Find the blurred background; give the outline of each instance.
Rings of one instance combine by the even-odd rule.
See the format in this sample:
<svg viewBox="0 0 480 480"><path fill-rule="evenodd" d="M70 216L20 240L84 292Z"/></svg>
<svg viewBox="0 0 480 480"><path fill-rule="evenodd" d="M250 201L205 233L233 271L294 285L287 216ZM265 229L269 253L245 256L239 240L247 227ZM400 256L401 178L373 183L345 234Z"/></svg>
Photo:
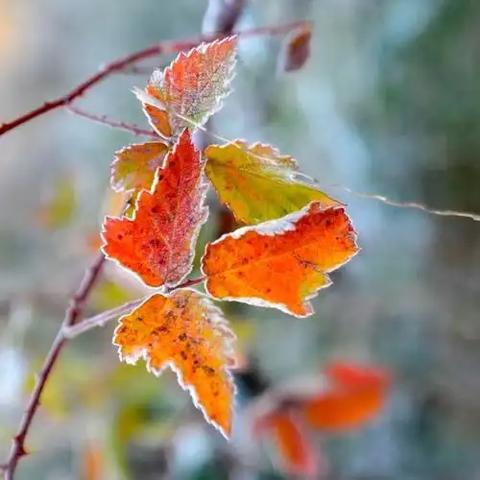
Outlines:
<svg viewBox="0 0 480 480"><path fill-rule="evenodd" d="M121 365L111 341L113 323L84 335L67 346L49 383L28 440L31 454L20 463L17 479L267 479L300 478L282 471L278 448L269 436L249 438L253 405L281 385L294 385L299 378L317 377L332 360L369 365L388 370L393 380L384 404L370 421L349 431L311 433L311 441L325 468L317 477L333 480L399 479L480 480L480 223L395 207L347 193L344 188L385 195L394 200L423 202L433 208L480 211L480 2L466 0L246 0L235 27L241 29L307 19L314 21L311 58L301 70L286 73L279 67L283 38L258 37L241 40L234 91L208 127L223 137L268 142L297 159L303 172L313 175L329 193L345 202L358 232L362 253L333 277L334 285L314 300L315 315L308 319L291 318L274 310L222 304L238 336L244 368L235 375L239 390L233 440L229 444L204 420L169 372L159 379L147 374L143 366ZM103 216L116 201L109 194L109 166L114 150L140 139L58 110L6 134L0 140L0 452L5 458L35 376L59 326L69 298L98 245L98 231ZM212 28L206 1L102 0L95 2L0 0L0 120L8 120L48 99L65 92L105 62L161 40L190 37ZM145 71L112 75L75 104L89 111L148 126L131 88L145 85L149 70L169 62L169 56L145 61ZM109 265L89 304L89 316L143 294L137 281ZM234 226L211 193L212 220L202 232L201 244Z"/></svg>

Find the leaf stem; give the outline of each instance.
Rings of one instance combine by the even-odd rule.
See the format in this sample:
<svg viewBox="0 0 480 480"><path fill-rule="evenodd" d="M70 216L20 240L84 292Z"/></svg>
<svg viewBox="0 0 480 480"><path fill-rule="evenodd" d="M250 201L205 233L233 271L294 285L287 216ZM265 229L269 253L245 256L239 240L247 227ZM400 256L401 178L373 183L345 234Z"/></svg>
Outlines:
<svg viewBox="0 0 480 480"><path fill-rule="evenodd" d="M0 136L28 122L53 110L67 106L94 86L99 83L112 74L120 72L145 59L162 54L171 53L189 49L204 41L210 41L215 39L224 37L226 35L219 33L209 35L205 35L192 39L177 41L167 41L158 43L120 58L104 65L98 72L91 76L67 93L52 100L46 102L30 111L25 113L10 121L0 124ZM238 36L247 37L261 35L279 35L287 33L303 25L310 24L306 21L298 21L285 24L260 27L242 31L235 32Z"/></svg>
<svg viewBox="0 0 480 480"><path fill-rule="evenodd" d="M64 326L63 331L63 335L65 338L72 339L94 328L106 326L105 325L110 321L118 318L123 315L131 312L135 308L145 301L149 296L145 296L131 301L124 304L91 317L85 319L81 322L72 326ZM206 279L203 277L199 277L197 278L189 279L182 283L166 290L167 294L181 288L187 288L201 283Z"/></svg>

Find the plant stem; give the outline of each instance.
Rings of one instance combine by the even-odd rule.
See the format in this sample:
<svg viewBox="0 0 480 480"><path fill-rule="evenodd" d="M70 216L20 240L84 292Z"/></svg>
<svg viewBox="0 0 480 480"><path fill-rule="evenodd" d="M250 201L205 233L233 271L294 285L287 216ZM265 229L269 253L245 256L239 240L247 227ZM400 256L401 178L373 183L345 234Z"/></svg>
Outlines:
<svg viewBox="0 0 480 480"><path fill-rule="evenodd" d="M94 328L106 326L104 325L110 321L118 318L123 315L131 312L135 308L145 301L147 297L142 297L96 315L85 319L76 325L70 326L65 326L63 329L63 335L65 338L72 339ZM190 279L178 285L167 290L167 294L181 288L187 288L201 283L206 279L203 277L197 277L199 278Z"/></svg>
<svg viewBox="0 0 480 480"><path fill-rule="evenodd" d="M72 106L67 106L68 111L75 115L85 118L94 122L102 124L108 126L112 128L123 130L138 136L143 136L158 140L160 139L159 135L152 130L143 129L134 124L130 124L126 122L122 121L114 120L109 118L105 115L97 115Z"/></svg>
<svg viewBox="0 0 480 480"><path fill-rule="evenodd" d="M104 264L105 260L103 253L99 253L92 265L86 271L79 287L71 299L70 304L67 310L61 327L55 339L45 360L37 379L35 387L31 395L17 433L14 437L10 453L7 461L3 468L5 472L5 480L12 480L14 476L19 460L28 453L25 448L25 440L36 412L40 404L40 398L45 387L46 383L60 353L67 340L63 333L63 328L69 326L75 325L83 311L85 303L98 278Z"/></svg>
<svg viewBox="0 0 480 480"><path fill-rule="evenodd" d="M189 39L181 41L170 41L158 43L146 48L128 55L104 65L97 73L91 76L67 93L55 99L46 102L32 110L23 114L11 121L0 124L0 136L28 122L53 110L70 105L76 99L80 97L91 88L102 81L113 73L118 73L140 61L157 55L176 52L194 47L203 41L209 41L226 36L221 34L216 33L211 35L206 35L193 39ZM235 33L241 36L246 37L258 35L278 35L287 33L303 25L308 24L305 20L276 26L270 26L260 27Z"/></svg>

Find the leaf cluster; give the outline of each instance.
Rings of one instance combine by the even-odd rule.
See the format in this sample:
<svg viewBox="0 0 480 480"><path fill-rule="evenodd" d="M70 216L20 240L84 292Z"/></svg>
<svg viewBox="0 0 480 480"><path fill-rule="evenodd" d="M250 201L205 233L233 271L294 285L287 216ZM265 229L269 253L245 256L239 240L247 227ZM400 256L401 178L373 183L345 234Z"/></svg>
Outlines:
<svg viewBox="0 0 480 480"><path fill-rule="evenodd" d="M355 232L343 205L318 189L312 180L299 174L296 160L268 145L237 140L221 145L211 145L199 153L192 140L192 132L203 127L208 118L221 108L223 100L230 92L234 72L237 38L231 37L204 44L178 56L164 71L155 71L145 89L135 92L151 125L158 134L158 140L128 146L117 152L112 165L111 185L114 190L131 194L135 200L134 208L121 217L106 217L103 227L103 250L107 257L136 275L144 284L157 290L138 307L120 319L114 337L121 359L133 364L143 357L150 371L158 375L167 365L176 371L180 384L191 392L195 403L206 416L227 438L231 432L234 385L229 371L234 365L231 345L233 336L221 311L214 306L211 299L236 301L276 308L295 316L307 316L313 312L308 299L331 283L328 273L347 262L357 251ZM219 198L232 212L238 222L246 225L207 245L201 264L203 278L195 280L188 279L192 266L193 254L200 228L209 219L205 196L209 186L213 186ZM206 296L185 286L205 282Z"/></svg>

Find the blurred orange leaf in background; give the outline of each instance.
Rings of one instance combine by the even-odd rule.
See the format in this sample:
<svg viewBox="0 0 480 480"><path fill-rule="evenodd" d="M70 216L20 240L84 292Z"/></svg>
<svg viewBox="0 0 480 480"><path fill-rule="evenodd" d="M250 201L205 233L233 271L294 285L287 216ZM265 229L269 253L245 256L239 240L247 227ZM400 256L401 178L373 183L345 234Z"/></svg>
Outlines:
<svg viewBox="0 0 480 480"><path fill-rule="evenodd" d="M289 411L283 412L275 412L263 419L260 429L269 429L276 445L280 456L282 470L292 475L302 475L310 477L317 476L319 469L319 463L315 446L312 442L307 433L293 412Z"/></svg>
<svg viewBox="0 0 480 480"><path fill-rule="evenodd" d="M383 370L379 368L360 366L349 363L333 363L327 366L325 373L328 380L328 386L326 391L313 398L306 400L303 406L305 419L312 427L326 431L342 431L359 427L376 415L383 407L390 382L389 375Z"/></svg>
<svg viewBox="0 0 480 480"><path fill-rule="evenodd" d="M277 446L281 460L280 469L290 474L316 477L327 470L327 465L319 449L309 436L315 431L322 433L343 433L356 428L360 428L379 414L384 405L390 384L390 376L387 370L379 367L362 365L351 362L333 362L325 366L323 374L287 384L283 388L269 392L259 399L253 419L253 431L255 435L268 433Z"/></svg>
<svg viewBox="0 0 480 480"><path fill-rule="evenodd" d="M310 56L310 48L312 33L312 29L310 25L305 25L291 33L287 41L285 47L282 53L281 61L281 65L284 71L296 71L303 67Z"/></svg>
<svg viewBox="0 0 480 480"><path fill-rule="evenodd" d="M104 457L102 449L98 446L91 442L85 447L83 454L83 470L81 478L83 480L102 480L104 477Z"/></svg>

